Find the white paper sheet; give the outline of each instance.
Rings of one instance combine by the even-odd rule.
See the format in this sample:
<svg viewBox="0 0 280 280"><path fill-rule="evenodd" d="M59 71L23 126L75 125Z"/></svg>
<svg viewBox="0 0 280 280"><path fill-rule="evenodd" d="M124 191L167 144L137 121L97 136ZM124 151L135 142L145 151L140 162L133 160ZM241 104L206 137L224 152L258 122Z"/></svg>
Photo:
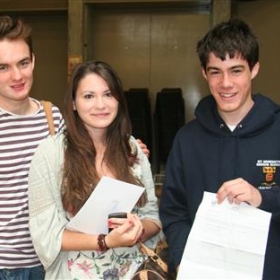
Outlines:
<svg viewBox="0 0 280 280"><path fill-rule="evenodd" d="M221 204L217 204L215 193L204 192L203 200L197 212L195 220L188 238L178 272L177 279L258 279L262 279L265 252L271 215L270 213L260 210L245 203L239 205L231 204L226 200Z"/></svg>
<svg viewBox="0 0 280 280"><path fill-rule="evenodd" d="M108 226L107 222L108 218L108 214L115 212L131 212L131 211L144 191L144 188L131 184L104 176L94 190L84 205L80 210L69 222L66 227L71 230L92 234L108 233Z"/></svg>

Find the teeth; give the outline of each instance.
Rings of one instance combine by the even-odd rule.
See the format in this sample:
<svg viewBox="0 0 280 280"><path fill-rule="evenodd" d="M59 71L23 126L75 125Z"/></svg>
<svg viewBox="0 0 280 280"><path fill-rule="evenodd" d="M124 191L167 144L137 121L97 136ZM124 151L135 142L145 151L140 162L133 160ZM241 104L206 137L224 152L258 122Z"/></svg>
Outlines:
<svg viewBox="0 0 280 280"><path fill-rule="evenodd" d="M226 94L224 93L220 95L223 97L224 97L228 98L234 96L234 94L230 93Z"/></svg>
<svg viewBox="0 0 280 280"><path fill-rule="evenodd" d="M15 85L12 87L17 88L23 87L22 86L22 84L18 84L20 85Z"/></svg>

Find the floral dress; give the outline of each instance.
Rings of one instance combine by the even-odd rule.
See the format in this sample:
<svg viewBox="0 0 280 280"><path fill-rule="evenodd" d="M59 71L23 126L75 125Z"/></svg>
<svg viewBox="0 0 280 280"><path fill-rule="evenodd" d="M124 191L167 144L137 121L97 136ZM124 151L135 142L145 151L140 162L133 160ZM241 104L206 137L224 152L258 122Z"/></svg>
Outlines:
<svg viewBox="0 0 280 280"><path fill-rule="evenodd" d="M117 248L111 249L105 252L95 251L91 251L69 252L68 257L68 268L71 276L70 280L91 279L117 280L126 279L131 279L131 278L141 263L145 260L145 256L141 254L137 245L132 247Z"/></svg>

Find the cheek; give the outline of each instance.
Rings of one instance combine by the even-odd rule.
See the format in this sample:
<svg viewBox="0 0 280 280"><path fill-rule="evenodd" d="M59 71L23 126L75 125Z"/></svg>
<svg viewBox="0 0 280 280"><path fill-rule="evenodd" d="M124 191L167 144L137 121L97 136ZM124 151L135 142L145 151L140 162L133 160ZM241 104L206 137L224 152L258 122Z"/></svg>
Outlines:
<svg viewBox="0 0 280 280"><path fill-rule="evenodd" d="M33 69L31 68L27 68L29 69L25 69L27 70L23 72L23 75L28 78L32 80L33 80Z"/></svg>
<svg viewBox="0 0 280 280"><path fill-rule="evenodd" d="M209 87L214 88L218 86L221 82L221 78L217 76L213 76L207 75L209 76L206 76L205 80L207 83Z"/></svg>
<svg viewBox="0 0 280 280"><path fill-rule="evenodd" d="M73 103L73 110L77 111L77 112L80 116L84 113L83 112L87 111L87 108L83 102L79 102L81 101L78 99L74 102Z"/></svg>
<svg viewBox="0 0 280 280"><path fill-rule="evenodd" d="M211 93L213 93L217 92L218 87L218 83L216 81L216 83L213 81L209 81L208 84L209 90L210 88Z"/></svg>
<svg viewBox="0 0 280 280"><path fill-rule="evenodd" d="M248 78L245 79L245 78L238 83L240 89L244 91L245 95L246 94L249 92L247 91L251 89L251 80L248 76ZM250 91L249 93L251 93Z"/></svg>
<svg viewBox="0 0 280 280"><path fill-rule="evenodd" d="M7 75L0 74L0 84L3 85L6 83L8 83L9 79L9 76Z"/></svg>
<svg viewBox="0 0 280 280"><path fill-rule="evenodd" d="M111 103L111 108L112 112L116 113L114 114L117 115L119 108L119 103L116 101L115 101Z"/></svg>

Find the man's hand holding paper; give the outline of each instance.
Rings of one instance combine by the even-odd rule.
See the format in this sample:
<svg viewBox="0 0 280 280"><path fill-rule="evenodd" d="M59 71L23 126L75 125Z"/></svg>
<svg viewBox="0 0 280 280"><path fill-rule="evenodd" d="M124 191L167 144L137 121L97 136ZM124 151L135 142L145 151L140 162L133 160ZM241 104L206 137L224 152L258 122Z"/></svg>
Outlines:
<svg viewBox="0 0 280 280"><path fill-rule="evenodd" d="M220 188L217 193L217 199L220 204L224 199L228 199L229 202L239 204L242 202L246 202L253 206L257 207L261 204L262 198L260 193L257 189L242 178L238 178L236 179L230 180L224 183L223 184Z"/></svg>

